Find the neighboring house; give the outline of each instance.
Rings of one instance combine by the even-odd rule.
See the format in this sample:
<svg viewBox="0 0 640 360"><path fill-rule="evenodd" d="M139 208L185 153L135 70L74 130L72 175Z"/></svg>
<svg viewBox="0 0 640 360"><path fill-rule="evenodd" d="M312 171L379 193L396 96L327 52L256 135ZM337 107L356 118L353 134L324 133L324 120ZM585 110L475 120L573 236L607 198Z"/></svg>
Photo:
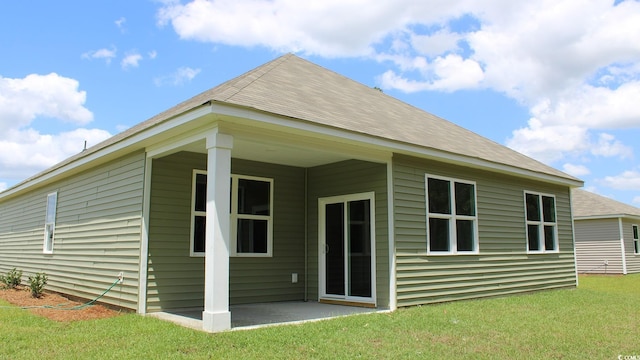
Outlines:
<svg viewBox="0 0 640 360"><path fill-rule="evenodd" d="M581 189L574 189L572 195L572 205L573 209L577 268L579 273L591 273L624 274L640 272L640 209Z"/></svg>
<svg viewBox="0 0 640 360"><path fill-rule="evenodd" d="M123 271L125 280L101 300L143 313L203 307L203 329L213 332L230 328L229 304L305 300L393 309L397 307L576 286L570 190L583 182L458 126L293 55L285 55L203 93L70 158L0 194L0 273L16 266L28 273L47 270L50 289L90 299L99 294Z"/></svg>

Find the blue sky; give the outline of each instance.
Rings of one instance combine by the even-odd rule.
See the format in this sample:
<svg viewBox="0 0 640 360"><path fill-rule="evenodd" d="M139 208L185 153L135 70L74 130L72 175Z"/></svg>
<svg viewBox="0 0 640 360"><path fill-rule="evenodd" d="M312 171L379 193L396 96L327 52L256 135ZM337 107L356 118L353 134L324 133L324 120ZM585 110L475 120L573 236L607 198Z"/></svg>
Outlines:
<svg viewBox="0 0 640 360"><path fill-rule="evenodd" d="M289 51L369 86L381 87L384 92L582 179L588 190L640 207L640 130L640 1L531 0L526 2L507 2L495 0L371 1L222 0L164 1L127 0L57 1L12 1L3 4L3 20L0 27L0 191L82 150L85 141L91 146L178 103Z"/></svg>

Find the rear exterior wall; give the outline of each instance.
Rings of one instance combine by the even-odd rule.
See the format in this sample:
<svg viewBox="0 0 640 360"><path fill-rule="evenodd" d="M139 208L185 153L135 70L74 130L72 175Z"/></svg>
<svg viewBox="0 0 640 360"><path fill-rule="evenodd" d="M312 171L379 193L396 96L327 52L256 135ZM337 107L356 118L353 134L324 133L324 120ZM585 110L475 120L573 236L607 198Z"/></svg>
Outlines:
<svg viewBox="0 0 640 360"><path fill-rule="evenodd" d="M404 306L512 294L544 289L576 287L576 279L569 188L540 182L432 161L395 155L393 163L395 236L397 269L397 296L398 306ZM476 182L479 246L479 253L475 255L428 256L426 249L426 221L425 174L443 176ZM559 253L527 254L525 217L524 191L532 191L555 195L559 246Z"/></svg>

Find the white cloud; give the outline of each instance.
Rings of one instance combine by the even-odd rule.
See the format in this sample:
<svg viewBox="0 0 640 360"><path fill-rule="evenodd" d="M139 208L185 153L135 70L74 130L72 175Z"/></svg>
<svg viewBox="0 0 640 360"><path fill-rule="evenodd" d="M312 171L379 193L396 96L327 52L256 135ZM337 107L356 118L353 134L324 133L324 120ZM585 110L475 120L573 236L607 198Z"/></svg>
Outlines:
<svg viewBox="0 0 640 360"><path fill-rule="evenodd" d="M157 51L153 50L149 52L148 51L148 55L149 59L155 59L157 56Z"/></svg>
<svg viewBox="0 0 640 360"><path fill-rule="evenodd" d="M633 156L633 149L625 145L611 134L601 133L594 139L588 128L575 125L547 125L535 118L530 118L527 127L514 130L511 137L505 142L508 147L548 164L552 164L566 157L573 157L588 154L601 157L617 157L621 159L626 159Z"/></svg>
<svg viewBox="0 0 640 360"><path fill-rule="evenodd" d="M611 157L617 156L621 158L630 158L633 154L632 148L624 145L612 135L604 133L601 133L598 139L598 141L591 146L591 153L596 156Z"/></svg>
<svg viewBox="0 0 640 360"><path fill-rule="evenodd" d="M640 196L635 196L637 197L634 197L632 201L635 204L639 204L640 206Z"/></svg>
<svg viewBox="0 0 640 360"><path fill-rule="evenodd" d="M7 189L8 187L7 183L5 182L0 182L0 192L1 192Z"/></svg>
<svg viewBox="0 0 640 360"><path fill-rule="evenodd" d="M618 175L612 176L608 176L601 180L599 182L605 185L605 186L619 190L640 190L640 172L633 170L628 170Z"/></svg>
<svg viewBox="0 0 640 360"><path fill-rule="evenodd" d="M104 59L107 64L110 64L111 60L117 56L117 51L115 47L111 49L103 48L102 49L94 50L89 51L82 54L82 58L87 59Z"/></svg>
<svg viewBox="0 0 640 360"><path fill-rule="evenodd" d="M133 52L128 54L121 60L121 67L126 70L127 69L133 67L138 67L141 60L142 60L143 56L136 52Z"/></svg>
<svg viewBox="0 0 640 360"><path fill-rule="evenodd" d="M548 164L564 158L565 153L576 152L583 152L588 150L590 145L588 132L585 128L574 126L566 126L562 125L554 126L545 126L537 118L530 119L527 127L513 131L512 137L507 140L506 144L515 150Z"/></svg>
<svg viewBox="0 0 640 360"><path fill-rule="evenodd" d="M126 22L126 18L125 17L121 17L115 21L114 22L117 27L122 31L124 32L124 23Z"/></svg>
<svg viewBox="0 0 640 360"><path fill-rule="evenodd" d="M633 81L622 84L618 88L597 87L586 84L578 87L569 89L559 94L554 99L546 98L541 99L531 107L532 115L547 124L573 124L596 129L610 128L623 128L640 126L640 108L637 103L640 98L640 81Z"/></svg>
<svg viewBox="0 0 640 360"><path fill-rule="evenodd" d="M399 89L405 92L414 92L426 90L431 90L452 91L478 87L483 79L483 72L479 64L472 60L464 59L457 55L448 55L445 57L439 57L430 63L419 61L423 58L418 58L412 65L406 64L406 68L410 66L420 70L429 79L424 81L419 81L410 79L397 74L393 70L386 71L380 78L380 82L383 89Z"/></svg>
<svg viewBox="0 0 640 360"><path fill-rule="evenodd" d="M330 57L345 56L359 56L372 54L374 45L388 35L418 21L439 21L442 14L461 13L460 7L452 2L432 3L404 0L371 2L364 0L343 1L339 0L329 0L313 3L291 0L258 1L252 0L225 0L217 1L195 0L184 4L173 2L165 3L157 13L160 25L170 24L181 38L199 41L245 46L262 46L282 52L300 52Z"/></svg>
<svg viewBox="0 0 640 360"><path fill-rule="evenodd" d="M590 174L590 171L586 166L582 165L567 163L563 165L563 171L573 176L578 177L584 176Z"/></svg>
<svg viewBox="0 0 640 360"><path fill-rule="evenodd" d="M44 134L32 128L31 124L37 117L47 121L59 120L78 125L85 125L92 121L93 115L84 105L86 98L86 92L78 90L79 84L77 80L51 73L47 75L32 74L20 79L0 78L0 180L18 180L34 174L82 150L85 140L90 144L95 144L111 135L103 130L81 128L57 134Z"/></svg>
<svg viewBox="0 0 640 360"><path fill-rule="evenodd" d="M420 54L430 56L437 56L444 53L457 50L458 46L458 41L462 39L462 35L445 30L441 30L431 34L425 35L411 34L411 46Z"/></svg>
<svg viewBox="0 0 640 360"><path fill-rule="evenodd" d="M84 105L86 98L86 92L78 90L79 84L77 80L64 77L54 73L46 75L32 74L22 78L6 78L0 77L0 140L9 129L17 129L28 125L38 116L54 118L80 125L86 124L93 120L93 115Z"/></svg>
<svg viewBox="0 0 640 360"><path fill-rule="evenodd" d="M195 69L188 67L180 67L173 73L168 75L155 78L154 82L156 86L172 85L177 86L190 81L194 78L200 73L201 69Z"/></svg>
<svg viewBox="0 0 640 360"><path fill-rule="evenodd" d="M106 130L80 128L71 131L58 134L43 134L34 129L14 130L7 133L0 141L0 178L7 179L22 179L53 165L72 155L79 153L84 148L84 141L87 141L87 146L91 146L111 136Z"/></svg>

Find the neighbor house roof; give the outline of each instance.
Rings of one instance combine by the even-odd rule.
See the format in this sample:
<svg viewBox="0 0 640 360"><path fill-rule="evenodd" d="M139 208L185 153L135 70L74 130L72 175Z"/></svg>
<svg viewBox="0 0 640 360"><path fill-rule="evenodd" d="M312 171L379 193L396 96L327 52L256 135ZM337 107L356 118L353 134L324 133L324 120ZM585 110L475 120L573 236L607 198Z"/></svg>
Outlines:
<svg viewBox="0 0 640 360"><path fill-rule="evenodd" d="M580 180L445 120L364 85L291 54L287 54L202 93L92 147L23 182L34 180L41 176L165 122L179 115L208 103L219 103L273 114L297 120L392 141L396 143L458 155L471 159L477 159L549 176L573 184L580 184Z"/></svg>
<svg viewBox="0 0 640 360"><path fill-rule="evenodd" d="M626 204L597 194L581 189L572 189L572 208L574 218L591 218L614 217L640 217L640 209Z"/></svg>

